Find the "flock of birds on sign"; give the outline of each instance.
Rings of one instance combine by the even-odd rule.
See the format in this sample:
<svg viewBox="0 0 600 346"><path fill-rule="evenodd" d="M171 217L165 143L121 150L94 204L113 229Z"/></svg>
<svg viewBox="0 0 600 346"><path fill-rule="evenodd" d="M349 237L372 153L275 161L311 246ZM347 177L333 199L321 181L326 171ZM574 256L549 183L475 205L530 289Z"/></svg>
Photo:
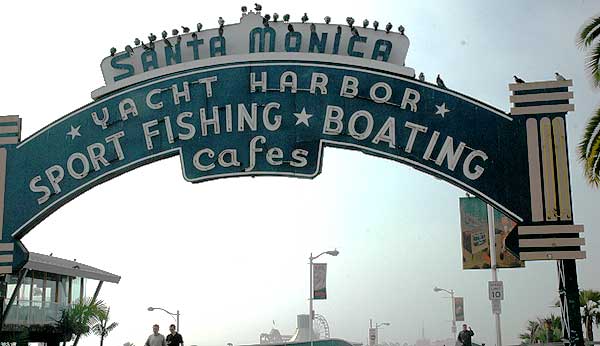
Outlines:
<svg viewBox="0 0 600 346"><path fill-rule="evenodd" d="M141 46L146 50L153 50L155 47L155 43L157 36L152 33L148 36L148 44L135 37L134 46ZM269 21L278 22L279 18L279 13L273 13L273 15L265 14L263 17L263 25L269 28ZM358 36L358 31L354 25L355 21L353 17L347 17L346 21L353 35ZM288 23L288 27L288 31L294 32L293 24L289 22L290 18L290 14L285 14L282 18L284 23ZM218 30L219 36L223 36L225 20L220 16L218 22L219 26ZM162 31L161 36L166 46L172 47L172 43L168 40L168 31ZM173 29L171 32L172 36L176 36L177 43L180 43L182 39L178 29ZM447 88L442 78L438 74L436 80L436 85L442 88ZM196 33L201 31L203 27L202 23L197 23L196 27L197 31L191 34L194 39L198 38ZM555 76L556 81L563 81L567 79L556 71ZM127 45L124 50L130 55L134 53L132 45ZM384 29L387 34L392 30L393 26L389 21ZM259 14L263 7L259 4L255 3L254 11ZM183 34L187 34L191 31L189 27L181 26ZM419 81L426 82L424 73L422 71L418 76ZM513 77L516 83L525 83L524 80L515 75ZM373 21L372 26L376 32L379 27L379 21ZM306 23L309 19L306 12L301 18L302 23ZM362 24L363 28L367 28L370 23L368 19L364 19ZM405 30L404 26L400 25L397 31L403 36ZM241 9L243 15L247 15L248 11L247 6L242 6ZM118 50L113 46L110 50L110 55L114 56ZM332 18L328 16L324 17L325 24L330 24ZM312 33L316 31L316 26L312 23L310 27ZM337 30L340 34L343 28L338 24Z"/></svg>

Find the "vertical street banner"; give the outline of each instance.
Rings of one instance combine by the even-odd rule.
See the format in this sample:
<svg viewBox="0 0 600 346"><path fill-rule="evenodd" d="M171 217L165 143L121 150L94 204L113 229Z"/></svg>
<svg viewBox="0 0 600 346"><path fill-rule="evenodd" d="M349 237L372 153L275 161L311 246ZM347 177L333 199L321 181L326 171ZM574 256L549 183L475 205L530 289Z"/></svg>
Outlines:
<svg viewBox="0 0 600 346"><path fill-rule="evenodd" d="M327 263L313 263L313 299L317 299L322 300L327 299L326 285L326 281Z"/></svg>
<svg viewBox="0 0 600 346"><path fill-rule="evenodd" d="M368 345L371 346L376 346L378 343L378 332L377 328L369 328L369 336Z"/></svg>
<svg viewBox="0 0 600 346"><path fill-rule="evenodd" d="M463 269L484 269L491 268L489 229L487 215L487 206L483 201L477 198L469 197L460 198L460 208L462 252ZM498 268L505 268L524 267L524 262L520 261L518 250L518 240L517 227L516 223L498 210L494 209L494 219L496 254L496 262Z"/></svg>
<svg viewBox="0 0 600 346"><path fill-rule="evenodd" d="M464 298L462 297L454 297L454 312L455 320L458 321L464 321Z"/></svg>

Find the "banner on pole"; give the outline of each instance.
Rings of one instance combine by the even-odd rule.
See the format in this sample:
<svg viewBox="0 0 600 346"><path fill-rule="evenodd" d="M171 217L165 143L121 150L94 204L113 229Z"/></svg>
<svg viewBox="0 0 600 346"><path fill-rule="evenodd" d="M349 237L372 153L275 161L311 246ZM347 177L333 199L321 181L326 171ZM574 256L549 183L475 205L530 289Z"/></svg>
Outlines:
<svg viewBox="0 0 600 346"><path fill-rule="evenodd" d="M462 251L463 269L486 269L491 268L490 247L487 208L486 204L480 199L471 197L460 198L460 212L462 240ZM496 251L496 263L498 268L505 268L524 267L524 262L520 261L518 250L518 237L516 223L494 208L494 220Z"/></svg>
<svg viewBox="0 0 600 346"><path fill-rule="evenodd" d="M374 346L378 345L378 332L377 328L369 328L369 340L368 345L370 346Z"/></svg>
<svg viewBox="0 0 600 346"><path fill-rule="evenodd" d="M464 321L464 298L462 297L454 297L454 308L455 320L458 321Z"/></svg>
<svg viewBox="0 0 600 346"><path fill-rule="evenodd" d="M320 300L327 299L326 285L326 281L327 263L314 263L313 266L313 299L317 300L318 299Z"/></svg>

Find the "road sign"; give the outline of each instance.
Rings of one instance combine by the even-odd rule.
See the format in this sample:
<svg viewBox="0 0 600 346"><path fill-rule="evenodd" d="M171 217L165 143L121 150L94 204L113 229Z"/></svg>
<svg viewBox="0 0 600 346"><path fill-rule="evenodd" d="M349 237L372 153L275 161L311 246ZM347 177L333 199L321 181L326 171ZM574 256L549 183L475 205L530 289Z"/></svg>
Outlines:
<svg viewBox="0 0 600 346"><path fill-rule="evenodd" d="M491 301L492 305L492 313L495 314L500 314L501 312L501 300L496 299Z"/></svg>
<svg viewBox="0 0 600 346"><path fill-rule="evenodd" d="M488 282L489 294L489 299L493 301L496 300L502 300L504 299L503 288L503 282L501 281L490 281Z"/></svg>

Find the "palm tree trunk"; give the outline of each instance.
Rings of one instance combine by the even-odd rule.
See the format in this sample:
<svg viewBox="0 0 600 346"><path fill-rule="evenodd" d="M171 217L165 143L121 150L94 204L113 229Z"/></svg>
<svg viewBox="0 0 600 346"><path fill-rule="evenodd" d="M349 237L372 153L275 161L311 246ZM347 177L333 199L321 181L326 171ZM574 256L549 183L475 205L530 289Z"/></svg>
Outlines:
<svg viewBox="0 0 600 346"><path fill-rule="evenodd" d="M593 342L594 341L593 330L593 324L591 320L592 319L588 319L586 325L586 333L589 341Z"/></svg>
<svg viewBox="0 0 600 346"><path fill-rule="evenodd" d="M100 346L103 346L103 343L104 335L101 335Z"/></svg>

